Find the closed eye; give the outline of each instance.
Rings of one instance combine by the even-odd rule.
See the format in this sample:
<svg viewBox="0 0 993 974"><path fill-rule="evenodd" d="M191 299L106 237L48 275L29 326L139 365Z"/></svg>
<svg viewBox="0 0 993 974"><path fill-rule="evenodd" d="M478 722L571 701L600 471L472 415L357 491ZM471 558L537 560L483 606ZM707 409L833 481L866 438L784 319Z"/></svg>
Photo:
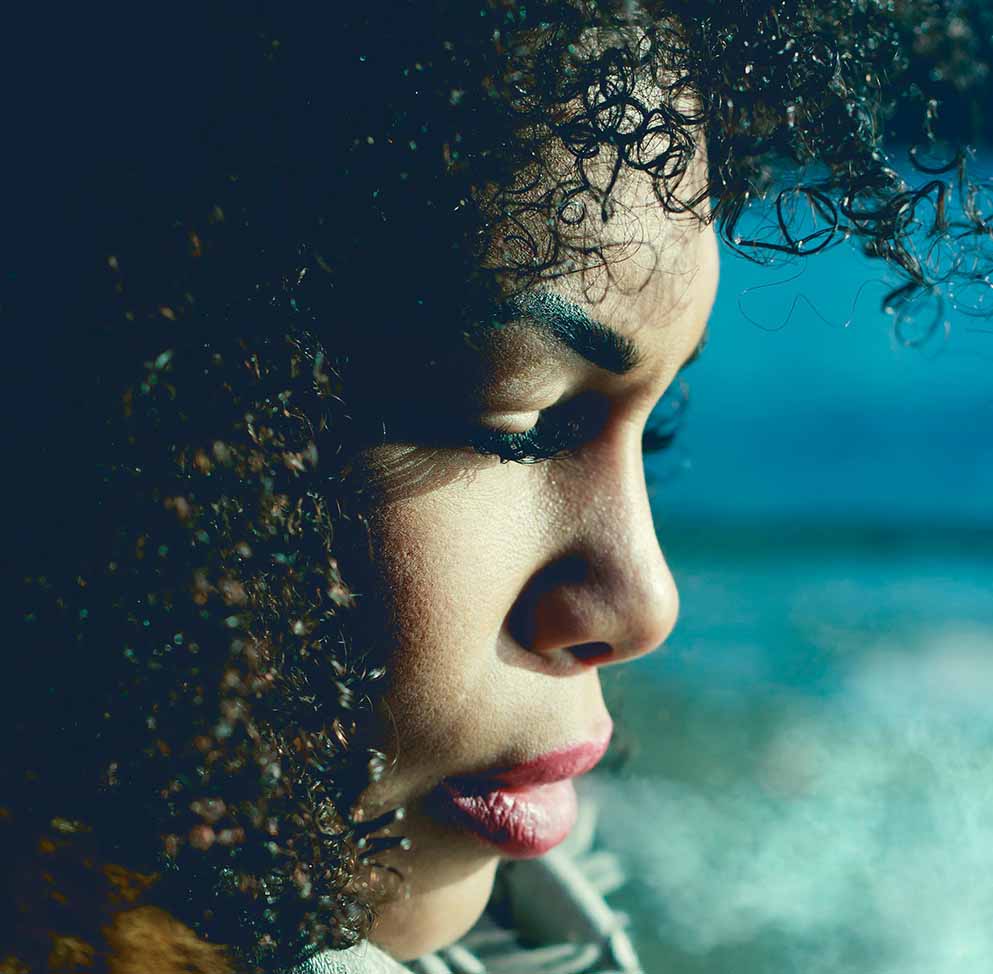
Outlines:
<svg viewBox="0 0 993 974"><path fill-rule="evenodd" d="M499 428L480 426L469 435L468 445L481 455L498 457L502 462L533 463L568 456L597 436L607 420L610 405L605 397L588 392L538 412L538 420L529 430L514 432Z"/></svg>
<svg viewBox="0 0 993 974"><path fill-rule="evenodd" d="M596 438L606 421L608 413L608 401L602 397L590 394L576 397L562 404L541 411L534 426L524 432L513 432L496 428L481 427L470 435L469 444L478 454L497 457L503 462L533 463L570 456L586 443ZM662 453L673 445L682 427L689 398L689 389L685 379L679 379L671 385L654 410L642 434L642 450L644 454Z"/></svg>

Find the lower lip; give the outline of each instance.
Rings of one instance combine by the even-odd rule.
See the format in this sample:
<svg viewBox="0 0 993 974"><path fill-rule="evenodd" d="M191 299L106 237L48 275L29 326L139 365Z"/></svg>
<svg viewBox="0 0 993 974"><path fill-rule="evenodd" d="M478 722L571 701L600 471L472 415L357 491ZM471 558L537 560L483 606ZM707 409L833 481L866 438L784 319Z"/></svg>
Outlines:
<svg viewBox="0 0 993 974"><path fill-rule="evenodd" d="M541 856L566 838L577 820L577 795L571 779L519 788L499 788L486 793L464 793L457 786L446 782L439 791L453 818L509 857L523 859Z"/></svg>

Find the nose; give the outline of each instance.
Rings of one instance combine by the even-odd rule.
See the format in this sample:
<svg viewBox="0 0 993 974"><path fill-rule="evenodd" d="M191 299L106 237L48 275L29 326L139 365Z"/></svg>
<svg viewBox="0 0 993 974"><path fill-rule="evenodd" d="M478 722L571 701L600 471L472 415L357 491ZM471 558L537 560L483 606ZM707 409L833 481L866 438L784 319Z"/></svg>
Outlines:
<svg viewBox="0 0 993 974"><path fill-rule="evenodd" d="M576 471L573 478L556 478L561 499L550 531L551 551L523 588L509 616L507 625L518 643L531 652L552 656L565 653L592 665L618 663L641 656L659 647L669 637L678 616L679 601L676 586L660 547L652 519L639 446L624 457Z"/></svg>

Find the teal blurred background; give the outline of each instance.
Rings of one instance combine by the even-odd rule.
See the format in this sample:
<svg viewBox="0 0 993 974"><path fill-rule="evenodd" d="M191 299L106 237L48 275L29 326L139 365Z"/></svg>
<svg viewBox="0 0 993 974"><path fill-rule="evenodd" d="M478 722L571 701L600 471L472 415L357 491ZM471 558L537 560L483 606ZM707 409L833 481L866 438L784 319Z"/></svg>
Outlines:
<svg viewBox="0 0 993 974"><path fill-rule="evenodd" d="M633 665L604 672L608 699L618 719L623 768L585 781L587 795L601 803L602 840L621 854L632 880L613 902L628 913L648 974L842 974L985 974L993 965L993 471L993 322L947 310L949 329L917 349L895 339L892 318L879 309L889 283L877 265L846 245L795 264L761 268L726 252L708 349L687 374L692 400L679 448L649 462L657 529L683 598L680 622L666 649Z"/></svg>

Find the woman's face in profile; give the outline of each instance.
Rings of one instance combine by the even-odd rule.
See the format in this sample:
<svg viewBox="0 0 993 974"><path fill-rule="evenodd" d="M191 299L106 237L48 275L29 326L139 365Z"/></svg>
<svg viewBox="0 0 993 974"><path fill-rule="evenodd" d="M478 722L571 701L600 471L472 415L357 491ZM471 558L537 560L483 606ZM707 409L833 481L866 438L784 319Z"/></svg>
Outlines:
<svg viewBox="0 0 993 974"><path fill-rule="evenodd" d="M575 817L575 794L568 779L595 764L610 738L611 722L601 695L599 668L637 658L663 644L676 622L679 598L653 529L643 470L642 437L650 413L702 340L718 277L715 235L693 218L667 218L641 177L629 176L616 187L617 213L602 231L602 243L617 244L609 270L564 276L524 299L514 320L434 366L428 380L476 443L422 446L413 441L376 447L367 459L369 477L379 482L382 497L369 519L390 626L382 742L394 766L363 798L366 818L403 804L407 816L395 829L412 840L412 848L383 858L407 879L407 894L381 906L372 938L403 960L455 939L475 921L485 904L500 857L540 855L565 837ZM542 462L499 462L546 449L567 443L568 453ZM392 472L420 467L415 483Z"/></svg>

